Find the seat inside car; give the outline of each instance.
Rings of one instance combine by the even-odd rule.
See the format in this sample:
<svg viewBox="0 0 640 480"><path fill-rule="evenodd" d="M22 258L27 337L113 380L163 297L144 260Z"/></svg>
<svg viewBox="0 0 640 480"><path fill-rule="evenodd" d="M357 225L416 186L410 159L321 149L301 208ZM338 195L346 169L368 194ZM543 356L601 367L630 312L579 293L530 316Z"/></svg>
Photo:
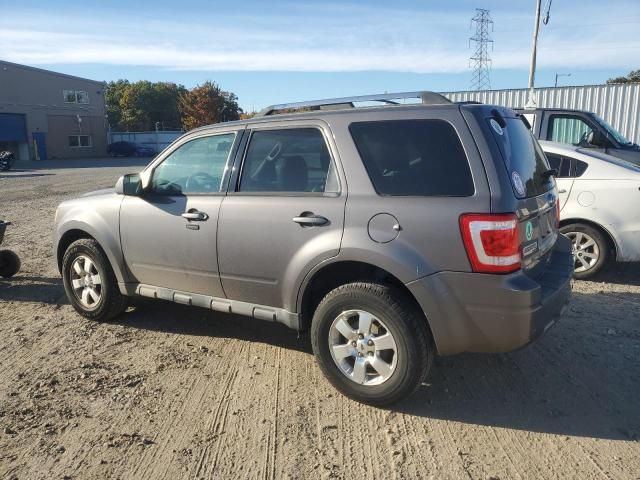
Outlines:
<svg viewBox="0 0 640 480"><path fill-rule="evenodd" d="M278 162L276 168L279 190L289 192L303 192L307 190L308 182L308 168L305 160L301 155L283 156Z"/></svg>

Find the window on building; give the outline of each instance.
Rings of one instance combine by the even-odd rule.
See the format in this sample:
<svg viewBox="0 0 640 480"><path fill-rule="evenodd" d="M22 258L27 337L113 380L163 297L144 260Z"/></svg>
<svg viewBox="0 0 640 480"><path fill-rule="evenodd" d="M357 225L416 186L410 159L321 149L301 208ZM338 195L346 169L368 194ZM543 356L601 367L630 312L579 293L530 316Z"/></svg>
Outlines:
<svg viewBox="0 0 640 480"><path fill-rule="evenodd" d="M91 136L89 135L68 135L68 141L69 147L91 147L92 143Z"/></svg>
<svg viewBox="0 0 640 480"><path fill-rule="evenodd" d="M88 92L84 91L74 90L63 90L64 103L70 103L89 104L89 99Z"/></svg>
<svg viewBox="0 0 640 480"><path fill-rule="evenodd" d="M82 104L88 104L89 102L88 93L85 91L76 91L76 95L77 103Z"/></svg>

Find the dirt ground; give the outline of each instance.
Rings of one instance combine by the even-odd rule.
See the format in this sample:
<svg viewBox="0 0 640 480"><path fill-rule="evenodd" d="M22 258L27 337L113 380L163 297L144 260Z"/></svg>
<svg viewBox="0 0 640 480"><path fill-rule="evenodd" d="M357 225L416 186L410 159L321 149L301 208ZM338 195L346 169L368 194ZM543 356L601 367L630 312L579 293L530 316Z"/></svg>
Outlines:
<svg viewBox="0 0 640 480"><path fill-rule="evenodd" d="M66 300L52 254L51 237L54 209L59 202L78 193L113 185L120 174L140 169L133 160L45 163L68 168L20 169L0 176L0 217L14 222L4 242L23 258L23 271L11 281L0 280L0 477L10 479L177 478L316 478L551 479L640 479L640 266L615 266L595 282L575 282L572 304L563 320L534 345L514 353L501 355L468 355L439 359L427 382L414 396L388 410L363 406L340 395L324 380L314 362L308 339L278 325L167 303L137 301L135 308L110 324L91 323L74 313Z"/></svg>

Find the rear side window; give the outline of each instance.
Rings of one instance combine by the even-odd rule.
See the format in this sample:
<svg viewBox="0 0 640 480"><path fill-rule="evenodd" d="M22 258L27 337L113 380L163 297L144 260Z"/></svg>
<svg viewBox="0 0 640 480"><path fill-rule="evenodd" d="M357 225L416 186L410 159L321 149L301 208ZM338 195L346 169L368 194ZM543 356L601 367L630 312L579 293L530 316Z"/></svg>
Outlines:
<svg viewBox="0 0 640 480"><path fill-rule="evenodd" d="M525 198L540 195L554 187L552 177L543 175L549 167L541 148L520 118L504 117L505 127L500 127L494 118L486 119L501 152L515 193L518 198Z"/></svg>
<svg viewBox="0 0 640 480"><path fill-rule="evenodd" d="M357 122L350 125L349 129L358 151L375 189L379 195L400 196L470 196L474 194L474 185L469 165L460 140L452 125L442 120L401 120L394 121Z"/></svg>

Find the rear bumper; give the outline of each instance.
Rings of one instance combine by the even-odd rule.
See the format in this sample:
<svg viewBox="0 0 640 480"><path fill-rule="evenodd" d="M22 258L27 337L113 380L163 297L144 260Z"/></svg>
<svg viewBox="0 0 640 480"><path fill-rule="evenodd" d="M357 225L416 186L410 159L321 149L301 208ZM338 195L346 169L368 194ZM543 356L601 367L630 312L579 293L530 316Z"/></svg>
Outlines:
<svg viewBox="0 0 640 480"><path fill-rule="evenodd" d="M494 353L511 351L523 347L544 333L559 319L571 295L571 282L574 267L569 240L560 234L549 263L543 275L537 279L533 279L521 272L505 275L495 275L461 272L442 272L411 282L407 286L420 304L429 322L439 355L447 355L465 352L479 352Z"/></svg>

